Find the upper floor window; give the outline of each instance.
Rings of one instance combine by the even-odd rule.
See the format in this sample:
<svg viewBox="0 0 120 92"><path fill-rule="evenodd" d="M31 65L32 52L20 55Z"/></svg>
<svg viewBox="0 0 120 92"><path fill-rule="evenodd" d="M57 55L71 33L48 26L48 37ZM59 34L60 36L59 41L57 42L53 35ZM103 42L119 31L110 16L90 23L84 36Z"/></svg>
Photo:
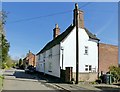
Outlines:
<svg viewBox="0 0 120 92"><path fill-rule="evenodd" d="M88 46L85 46L85 53L83 54L88 55Z"/></svg>

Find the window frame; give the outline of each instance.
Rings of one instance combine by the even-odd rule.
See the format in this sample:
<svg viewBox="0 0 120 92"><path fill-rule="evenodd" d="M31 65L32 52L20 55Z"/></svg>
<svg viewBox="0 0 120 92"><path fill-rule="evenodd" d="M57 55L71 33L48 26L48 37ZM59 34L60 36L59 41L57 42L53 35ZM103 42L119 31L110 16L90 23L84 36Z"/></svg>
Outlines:
<svg viewBox="0 0 120 92"><path fill-rule="evenodd" d="M85 46L84 51L84 55L88 55L88 50L89 50L88 46Z"/></svg>
<svg viewBox="0 0 120 92"><path fill-rule="evenodd" d="M85 71L87 72L91 72L92 70L92 65L85 65Z"/></svg>

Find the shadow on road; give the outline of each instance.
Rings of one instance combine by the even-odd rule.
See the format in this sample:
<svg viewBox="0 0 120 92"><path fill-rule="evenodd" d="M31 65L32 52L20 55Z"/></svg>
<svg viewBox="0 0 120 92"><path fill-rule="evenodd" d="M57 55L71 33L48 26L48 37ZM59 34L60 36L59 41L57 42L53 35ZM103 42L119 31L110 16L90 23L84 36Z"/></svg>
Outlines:
<svg viewBox="0 0 120 92"><path fill-rule="evenodd" d="M29 73L25 73L25 71L23 70L18 69L14 70L9 70L5 71L4 76L11 76L12 78L12 76L16 78L27 79L31 79L41 81L45 83L63 83L60 79L53 76L47 75L48 74L43 75L45 74L39 72Z"/></svg>
<svg viewBox="0 0 120 92"><path fill-rule="evenodd" d="M64 85L64 82L59 78L46 74L45 75L42 73L38 72L36 73L38 77L38 78L44 80L48 83L63 83Z"/></svg>
<svg viewBox="0 0 120 92"><path fill-rule="evenodd" d="M36 76L33 74L27 74L23 71L15 71L13 75L14 76L17 78L32 79L35 79L36 81Z"/></svg>
<svg viewBox="0 0 120 92"><path fill-rule="evenodd" d="M12 70L6 70L4 74L2 75L7 76L11 76L12 78L12 76L16 78L30 79L38 80L37 79L36 77L38 77L34 74L28 74L23 71L25 70L14 70L16 71Z"/></svg>

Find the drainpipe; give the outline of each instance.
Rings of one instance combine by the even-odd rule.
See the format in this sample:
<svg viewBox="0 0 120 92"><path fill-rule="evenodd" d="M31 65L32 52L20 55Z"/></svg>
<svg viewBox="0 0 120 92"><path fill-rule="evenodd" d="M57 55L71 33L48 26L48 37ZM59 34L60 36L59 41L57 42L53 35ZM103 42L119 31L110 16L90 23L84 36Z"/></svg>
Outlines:
<svg viewBox="0 0 120 92"><path fill-rule="evenodd" d="M99 40L97 46L98 44L98 80L99 78L99 71L100 73L99 68Z"/></svg>
<svg viewBox="0 0 120 92"><path fill-rule="evenodd" d="M64 49L65 48L61 47L62 53L62 68L63 70L63 66L64 54Z"/></svg>

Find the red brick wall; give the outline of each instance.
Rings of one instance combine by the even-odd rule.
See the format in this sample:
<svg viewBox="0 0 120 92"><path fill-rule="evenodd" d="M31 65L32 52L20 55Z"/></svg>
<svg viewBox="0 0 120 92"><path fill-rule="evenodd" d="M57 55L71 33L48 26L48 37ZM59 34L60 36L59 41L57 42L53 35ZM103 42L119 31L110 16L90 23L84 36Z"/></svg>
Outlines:
<svg viewBox="0 0 120 92"><path fill-rule="evenodd" d="M24 60L24 65L26 61L27 63L28 61L28 65L31 65L35 67L36 65L35 55L33 53L29 52L27 55L27 56Z"/></svg>
<svg viewBox="0 0 120 92"><path fill-rule="evenodd" d="M113 45L106 44L100 43L99 46L99 72L103 71L103 73L105 73L109 71L109 67L112 66L118 66L118 47Z"/></svg>
<svg viewBox="0 0 120 92"><path fill-rule="evenodd" d="M36 66L35 63L35 55L34 55L31 53L29 53L28 57L29 61L29 65Z"/></svg>

